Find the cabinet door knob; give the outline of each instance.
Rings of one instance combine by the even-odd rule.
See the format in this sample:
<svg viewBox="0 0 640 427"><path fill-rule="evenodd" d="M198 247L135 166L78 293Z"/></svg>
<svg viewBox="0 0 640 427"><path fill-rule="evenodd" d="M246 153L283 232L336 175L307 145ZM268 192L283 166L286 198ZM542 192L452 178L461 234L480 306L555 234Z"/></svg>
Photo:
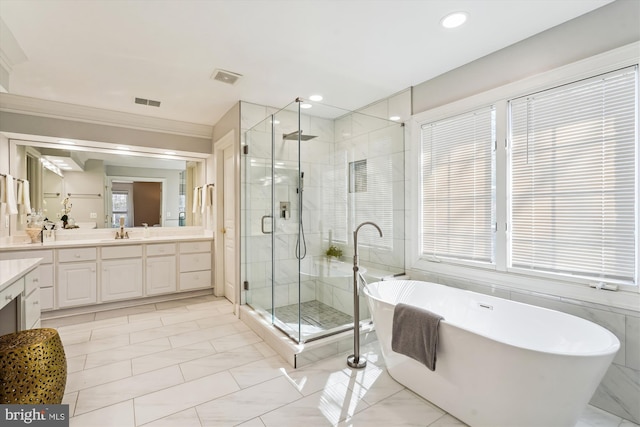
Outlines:
<svg viewBox="0 0 640 427"><path fill-rule="evenodd" d="M74 256L76 258L80 258L81 256L81 255L76 253Z"/></svg>
<svg viewBox="0 0 640 427"><path fill-rule="evenodd" d="M6 294L5 300L12 300L13 298L12 294L8 294L7 296Z"/></svg>
<svg viewBox="0 0 640 427"><path fill-rule="evenodd" d="M33 281L34 283L38 283L39 282L39 278L34 278Z"/></svg>
<svg viewBox="0 0 640 427"><path fill-rule="evenodd" d="M39 301L35 301L34 300L33 305L38 305L39 303Z"/></svg>

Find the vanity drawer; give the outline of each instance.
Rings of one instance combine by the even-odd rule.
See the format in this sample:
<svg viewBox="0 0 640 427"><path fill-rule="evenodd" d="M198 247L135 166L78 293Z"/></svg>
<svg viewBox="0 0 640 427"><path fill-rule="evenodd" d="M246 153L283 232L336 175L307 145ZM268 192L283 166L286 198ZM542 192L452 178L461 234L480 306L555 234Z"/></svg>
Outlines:
<svg viewBox="0 0 640 427"><path fill-rule="evenodd" d="M207 271L201 271L182 273L180 275L180 290L187 290L204 288L211 287L211 271L209 270Z"/></svg>
<svg viewBox="0 0 640 427"><path fill-rule="evenodd" d="M201 253L181 255L179 263L180 265L180 272L187 272L205 270L211 270L211 253L207 252L208 253Z"/></svg>
<svg viewBox="0 0 640 427"><path fill-rule="evenodd" d="M59 249L58 252L58 261L61 263L69 262L86 261L91 261L96 260L97 252L95 247L93 248L81 248Z"/></svg>
<svg viewBox="0 0 640 427"><path fill-rule="evenodd" d="M117 245L119 246L109 246L101 248L101 258L104 259L127 258L134 258L142 256L142 245L131 245L123 246Z"/></svg>
<svg viewBox="0 0 640 427"><path fill-rule="evenodd" d="M24 287L24 281L23 283L24 278L22 277L14 282L10 285L0 292L0 308L1 308L10 303L14 299L18 296L22 294Z"/></svg>
<svg viewBox="0 0 640 427"><path fill-rule="evenodd" d="M180 253L190 253L207 252L211 252L211 241L199 241L195 242L186 242L180 243Z"/></svg>
<svg viewBox="0 0 640 427"><path fill-rule="evenodd" d="M151 256L172 255L176 253L176 247L175 243L167 243L163 244L151 244L147 245L147 256Z"/></svg>
<svg viewBox="0 0 640 427"><path fill-rule="evenodd" d="M40 275L39 268L36 268L25 275L25 295L29 296L32 292L40 287Z"/></svg>

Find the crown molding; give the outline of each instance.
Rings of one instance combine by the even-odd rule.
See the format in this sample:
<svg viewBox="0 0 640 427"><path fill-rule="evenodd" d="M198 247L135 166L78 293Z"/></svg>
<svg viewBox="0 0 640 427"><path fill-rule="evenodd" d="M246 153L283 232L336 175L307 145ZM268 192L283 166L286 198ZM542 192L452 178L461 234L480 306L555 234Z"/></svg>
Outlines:
<svg viewBox="0 0 640 427"><path fill-rule="evenodd" d="M166 133L192 137L212 139L213 126L179 121L97 108L22 96L6 93L0 93L0 111L82 122L128 128L133 129Z"/></svg>

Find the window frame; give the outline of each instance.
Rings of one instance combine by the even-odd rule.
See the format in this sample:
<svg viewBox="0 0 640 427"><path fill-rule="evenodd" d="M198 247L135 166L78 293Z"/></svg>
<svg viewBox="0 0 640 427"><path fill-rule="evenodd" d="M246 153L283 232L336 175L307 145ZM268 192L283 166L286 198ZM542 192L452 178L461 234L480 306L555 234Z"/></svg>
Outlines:
<svg viewBox="0 0 640 427"><path fill-rule="evenodd" d="M526 293L543 293L560 297L600 303L605 299L608 305L636 310L640 305L640 285L619 285L618 292L603 292L588 286L594 281L582 278L562 277L553 274L508 268L508 236L507 232L508 218L508 154L507 147L508 101L528 94L571 83L626 67L640 64L640 41L562 67L502 86L414 115L411 121L411 134L407 155L409 195L408 216L408 238L406 243L407 269L416 278L444 282L448 280L459 283L469 282L489 285L493 288L521 290ZM421 126L426 123L444 119L491 104L496 106L496 130L498 143L496 149L496 217L497 221L495 267L440 260L430 260L421 256L421 204ZM640 270L640 224L638 210L639 186L636 182L636 270ZM639 158L640 142L636 142L636 172L640 172ZM636 115L636 140L638 140L638 119ZM635 104L640 106L640 94Z"/></svg>

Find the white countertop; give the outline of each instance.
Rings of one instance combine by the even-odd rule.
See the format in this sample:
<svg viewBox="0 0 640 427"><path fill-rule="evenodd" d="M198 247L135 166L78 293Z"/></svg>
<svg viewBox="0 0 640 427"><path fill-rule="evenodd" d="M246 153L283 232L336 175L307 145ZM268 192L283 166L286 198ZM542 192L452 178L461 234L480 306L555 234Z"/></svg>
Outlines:
<svg viewBox="0 0 640 427"><path fill-rule="evenodd" d="M10 260L0 260L0 291L4 290L4 288L13 283L17 279L37 267L41 263L41 258L24 258L26 259Z"/></svg>
<svg viewBox="0 0 640 427"><path fill-rule="evenodd" d="M86 247L122 245L148 244L153 243L168 243L188 241L213 241L213 236L197 235L180 235L176 236L158 236L142 238L116 239L112 237L93 238L73 240L72 239L64 240L58 240L48 243L27 243L25 242L0 245L0 251L6 251L30 249L49 249L73 247Z"/></svg>

